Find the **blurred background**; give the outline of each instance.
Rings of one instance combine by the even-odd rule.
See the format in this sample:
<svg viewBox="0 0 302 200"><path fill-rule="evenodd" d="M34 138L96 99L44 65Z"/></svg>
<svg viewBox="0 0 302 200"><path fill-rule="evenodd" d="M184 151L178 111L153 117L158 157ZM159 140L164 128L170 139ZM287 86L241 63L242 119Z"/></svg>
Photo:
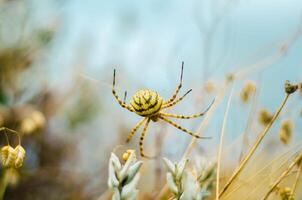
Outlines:
<svg viewBox="0 0 302 200"><path fill-rule="evenodd" d="M302 81L302 39L302 2L298 0L257 0L251 1L229 0L144 1L134 0L129 1L69 0L1 0L0 8L0 125L22 132L22 143L28 153L24 166L12 175L12 179L4 194L4 199L96 199L107 191L107 168L110 152L121 152L129 148L137 149L139 131L130 144L125 144L126 136L141 118L120 107L111 94L113 69L117 70L117 91L122 98L126 90L128 94L127 103L137 89L147 88L157 91L163 98L168 99L174 91L179 81L181 62L185 62L182 94L192 88L192 92L187 98L169 111L173 113L186 115L202 111L224 90L225 94L203 133L213 139L198 141L190 157L195 162L204 157L210 160L216 156L222 122L230 87L224 87L226 80L233 79L234 94L226 131L225 147L229 150L224 159L237 163L242 149L250 144L241 142L242 135L248 124L252 124L249 130L252 139L261 129L261 124L257 123L257 112L264 108L272 114L281 102L284 95L283 85L286 79L296 83ZM164 156L176 161L181 158L191 140L189 136L162 122L152 123L145 139L145 150L147 154ZM294 125L294 133L289 144L281 146L277 133L280 123L275 126L265 144L269 152L276 153L296 145L301 137L302 126L301 122L302 108L301 96L295 95L287 105L286 110L281 114L280 121L290 119ZM159 161L145 160L149 165L144 169L139 188L152 199L152 195L159 191L164 182ZM258 89L251 102L245 102L241 97L241 91L247 81L252 81ZM204 117L192 120L176 120L182 125L193 131L197 131ZM3 145L5 140L1 138Z"/></svg>

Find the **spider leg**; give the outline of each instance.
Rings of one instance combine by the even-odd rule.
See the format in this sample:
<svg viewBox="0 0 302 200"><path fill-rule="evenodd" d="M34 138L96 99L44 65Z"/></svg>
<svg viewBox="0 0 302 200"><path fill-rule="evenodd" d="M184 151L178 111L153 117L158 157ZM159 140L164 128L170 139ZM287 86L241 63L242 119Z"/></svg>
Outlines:
<svg viewBox="0 0 302 200"><path fill-rule="evenodd" d="M138 122L136 126L131 130L131 132L127 137L126 143L130 142L130 141L134 135L135 133L139 128L146 120L148 118L144 118L139 122Z"/></svg>
<svg viewBox="0 0 302 200"><path fill-rule="evenodd" d="M183 131L184 132L196 138L201 139L209 139L212 137L209 137L199 136L192 132L180 126L174 122L167 118L163 116L160 116L158 117L170 124L178 129Z"/></svg>
<svg viewBox="0 0 302 200"><path fill-rule="evenodd" d="M193 90L191 89L189 90L182 96L174 101L170 103L166 104L163 105L162 109L172 107L173 106L185 98L185 96L191 92Z"/></svg>
<svg viewBox="0 0 302 200"><path fill-rule="evenodd" d="M150 121L150 118L147 118L147 120L144 126L143 131L140 137L139 145L140 151L140 155L143 157L148 158L150 159L155 157L152 157L145 155L143 147L144 138Z"/></svg>
<svg viewBox="0 0 302 200"><path fill-rule="evenodd" d="M134 112L134 110L128 105L123 101L120 99L116 92L115 87L115 79L116 71L114 68L113 79L113 83L112 92L115 98L122 107L128 109L129 111Z"/></svg>
<svg viewBox="0 0 302 200"><path fill-rule="evenodd" d="M183 70L184 66L184 62L182 61L181 73L180 82L177 87L173 95L170 99L165 102L164 103L164 104L168 104L174 101L176 98L178 94L180 89L181 89L182 85Z"/></svg>
<svg viewBox="0 0 302 200"><path fill-rule="evenodd" d="M125 103L126 104L127 92L128 91L125 91L124 96L123 103Z"/></svg>
<svg viewBox="0 0 302 200"><path fill-rule="evenodd" d="M196 118L201 116L205 114L203 113L201 113L193 115L188 116L173 114L167 113L163 113L161 112L160 114L167 117L178 118L183 119L187 119Z"/></svg>
<svg viewBox="0 0 302 200"><path fill-rule="evenodd" d="M206 109L206 110L201 113L188 116L173 114L161 112L160 114L167 117L171 117L175 118L186 119L196 118L204 115L205 114L206 114L213 104L215 100L215 98L211 103Z"/></svg>

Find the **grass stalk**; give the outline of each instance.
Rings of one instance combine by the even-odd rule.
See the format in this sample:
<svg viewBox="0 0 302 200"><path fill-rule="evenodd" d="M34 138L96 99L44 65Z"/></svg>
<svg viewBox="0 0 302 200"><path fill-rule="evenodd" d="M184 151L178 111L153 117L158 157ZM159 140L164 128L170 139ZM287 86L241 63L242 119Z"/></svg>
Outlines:
<svg viewBox="0 0 302 200"><path fill-rule="evenodd" d="M268 192L267 192L263 198L263 200L266 200L269 196L279 184L289 173L301 160L302 158L302 152L301 150L299 154L296 158L288 167L276 181L270 188Z"/></svg>
<svg viewBox="0 0 302 200"><path fill-rule="evenodd" d="M257 173L245 179L247 183L249 183L255 178L265 171L266 169L274 164L275 164L281 160L282 160L286 157L288 157L291 152L299 146L300 148L301 144L300 142L298 145L296 145L289 150L285 152L281 155L275 158L264 165L261 169L257 170ZM237 187L227 193L224 197L224 199L227 199L238 190L244 186L244 184L239 184ZM288 159L285 159L287 160L281 162L281 163L277 165L279 165L278 169L277 169L273 172L272 173L276 172L284 166L288 161ZM300 151L295 151L294 154L296 154ZM248 196L248 195L249 194L245 195ZM253 192L252 190L251 193Z"/></svg>
<svg viewBox="0 0 302 200"><path fill-rule="evenodd" d="M293 189L293 194L294 194L297 188L297 187L301 173L301 171L302 171L300 167L299 167L296 177L294 184L292 188L293 188L292 191Z"/></svg>
<svg viewBox="0 0 302 200"><path fill-rule="evenodd" d="M233 94L233 86L228 100L228 101L226 110L224 116L221 132L220 138L220 142L219 147L217 159L217 165L216 182L216 200L219 200L219 187L220 175L221 161L222 151L224 139L224 135L227 121L229 110L230 107Z"/></svg>
<svg viewBox="0 0 302 200"><path fill-rule="evenodd" d="M287 101L290 95L288 92L285 97L277 111L270 122L260 134L258 138L255 143L247 154L242 161L239 166L235 171L222 190L219 195L221 197L230 186L244 168L254 153L265 136L268 132L275 121L278 117L283 108Z"/></svg>

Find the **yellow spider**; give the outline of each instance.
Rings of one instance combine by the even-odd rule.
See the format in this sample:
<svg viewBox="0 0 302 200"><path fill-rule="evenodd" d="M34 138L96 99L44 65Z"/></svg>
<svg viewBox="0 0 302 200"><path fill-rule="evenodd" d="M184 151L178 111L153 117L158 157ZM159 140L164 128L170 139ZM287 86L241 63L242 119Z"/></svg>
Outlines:
<svg viewBox="0 0 302 200"><path fill-rule="evenodd" d="M173 126L194 137L199 138L205 139L209 139L211 137L203 137L199 136L188 130L178 125L174 122L167 118L168 117L176 118L185 119L195 118L203 115L209 110L214 101L211 104L204 112L190 116L178 115L163 112L164 109L168 108L173 106L182 100L188 93L192 91L192 88L184 94L184 95L177 99L176 98L182 86L182 82L184 62L182 62L180 82L173 95L169 100L165 101L159 95L157 92L147 89L143 89L139 90L135 93L130 101L130 105L126 104L125 100L126 94L123 102L117 94L115 88L115 79L116 71L114 68L113 79L113 83L112 92L115 98L122 107L143 117L144 117L132 130L130 134L128 135L127 140L127 144L131 140L135 133L142 124L145 124L141 135L139 144L140 150L140 155L143 157L150 158L152 157L144 155L143 143L144 139L150 120L155 122L160 119L165 121Z"/></svg>

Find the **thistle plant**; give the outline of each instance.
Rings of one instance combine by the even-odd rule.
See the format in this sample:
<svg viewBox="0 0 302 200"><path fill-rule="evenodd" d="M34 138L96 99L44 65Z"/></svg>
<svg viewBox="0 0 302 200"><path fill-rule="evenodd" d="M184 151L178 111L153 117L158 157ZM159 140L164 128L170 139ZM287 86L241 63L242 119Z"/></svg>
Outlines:
<svg viewBox="0 0 302 200"><path fill-rule="evenodd" d="M169 188L173 194L173 200L185 199L183 198L184 188L184 170L187 164L188 160L189 159L185 159L180 162L177 164L172 163L169 159L165 158L163 158L163 160L168 172L167 172L166 176L167 184Z"/></svg>
<svg viewBox="0 0 302 200"><path fill-rule="evenodd" d="M112 200L129 200L136 199L137 197L138 191L136 188L140 176L139 174L139 170L143 163L142 161L136 161L135 154L134 150L130 151L128 150L123 156L124 161L125 159L125 164L122 164L117 156L113 153L111 153L111 156L109 162L109 170L108 185L111 190L113 191Z"/></svg>

